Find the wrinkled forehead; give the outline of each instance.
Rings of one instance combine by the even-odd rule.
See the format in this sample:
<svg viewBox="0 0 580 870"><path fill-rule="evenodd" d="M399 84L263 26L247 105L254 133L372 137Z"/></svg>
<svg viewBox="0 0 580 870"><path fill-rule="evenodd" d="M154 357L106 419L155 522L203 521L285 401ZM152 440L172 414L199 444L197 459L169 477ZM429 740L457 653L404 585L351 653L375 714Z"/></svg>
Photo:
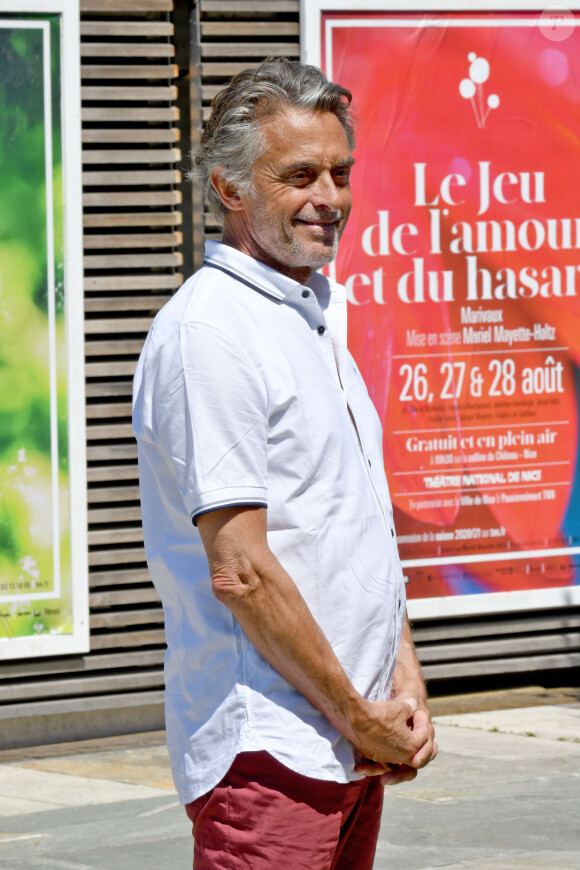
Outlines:
<svg viewBox="0 0 580 870"><path fill-rule="evenodd" d="M346 133L338 117L334 112L326 110L314 110L291 106L284 106L273 112L264 116L260 124L262 143L262 151L253 167L269 162L330 162L334 165L349 165L353 162Z"/></svg>

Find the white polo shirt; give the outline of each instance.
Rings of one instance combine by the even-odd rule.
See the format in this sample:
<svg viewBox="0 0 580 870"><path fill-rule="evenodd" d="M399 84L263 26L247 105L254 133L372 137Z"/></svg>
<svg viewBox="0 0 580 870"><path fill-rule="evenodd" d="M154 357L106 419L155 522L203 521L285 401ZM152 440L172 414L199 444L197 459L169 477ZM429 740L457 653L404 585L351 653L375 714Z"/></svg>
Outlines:
<svg viewBox="0 0 580 870"><path fill-rule="evenodd" d="M405 593L394 533L391 502L383 466L381 426L360 374L346 347L346 298L344 288L316 273L306 287L226 245L208 242L204 267L189 280L157 315L139 360L134 385L134 429L138 440L143 529L150 573L163 601L168 648L165 663L167 735L174 780L182 802L189 802L218 784L240 751L265 750L286 766L303 775L344 783L355 778L353 748L326 719L257 653L228 609L213 596L207 563L194 521L204 512L235 505L267 506L268 545L293 579L356 689L371 700L388 698L404 616Z"/></svg>

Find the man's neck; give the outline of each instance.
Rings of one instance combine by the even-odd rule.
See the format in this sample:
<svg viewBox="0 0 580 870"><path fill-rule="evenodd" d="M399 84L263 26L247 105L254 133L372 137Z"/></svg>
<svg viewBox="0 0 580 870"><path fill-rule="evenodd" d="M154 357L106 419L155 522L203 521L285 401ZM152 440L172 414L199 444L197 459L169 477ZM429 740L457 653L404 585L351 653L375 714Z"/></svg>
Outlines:
<svg viewBox="0 0 580 870"><path fill-rule="evenodd" d="M306 285L315 270L309 267L290 267L285 264L275 260L252 239L246 239L235 231L233 231L226 217L221 242L245 254L288 277L300 284Z"/></svg>

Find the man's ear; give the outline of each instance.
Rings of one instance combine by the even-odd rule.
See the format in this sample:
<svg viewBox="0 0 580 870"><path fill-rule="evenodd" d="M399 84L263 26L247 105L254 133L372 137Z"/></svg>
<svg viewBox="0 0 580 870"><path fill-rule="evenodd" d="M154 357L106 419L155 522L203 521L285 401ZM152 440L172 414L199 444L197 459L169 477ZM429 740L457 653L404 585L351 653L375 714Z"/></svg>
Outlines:
<svg viewBox="0 0 580 870"><path fill-rule="evenodd" d="M225 207L230 211L240 211L244 207L236 186L225 178L225 171L224 167L215 167L211 172L211 182L214 189Z"/></svg>

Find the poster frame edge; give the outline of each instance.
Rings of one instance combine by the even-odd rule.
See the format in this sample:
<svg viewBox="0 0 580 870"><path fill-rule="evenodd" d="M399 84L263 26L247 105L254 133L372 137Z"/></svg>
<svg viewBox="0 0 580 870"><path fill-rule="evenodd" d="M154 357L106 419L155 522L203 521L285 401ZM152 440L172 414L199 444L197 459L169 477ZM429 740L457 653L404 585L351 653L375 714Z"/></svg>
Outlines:
<svg viewBox="0 0 580 870"><path fill-rule="evenodd" d="M0 0L0 13L17 14L59 15L61 19L61 111L62 123L65 292L68 450L69 474L70 548L72 632L65 635L43 635L0 639L0 661L41 658L58 655L84 654L90 651L88 575L87 482L85 417L77 412L85 406L84 358L84 297L83 274L81 109L80 74L80 17L79 0Z"/></svg>
<svg viewBox="0 0 580 870"><path fill-rule="evenodd" d="M543 0L440 0L433 0L428 4L420 4L413 0L363 0L354 7L354 0L300 0L300 56L301 62L321 67L322 13L327 12L422 12L541 12L551 7ZM408 599L407 605L410 618L415 620L518 612L549 608L554 609L580 604L580 587L575 586L540 589L414 599ZM565 3L568 10L580 10L580 1Z"/></svg>
<svg viewBox="0 0 580 870"><path fill-rule="evenodd" d="M321 16L323 12L343 12L350 11L359 13L376 12L423 12L427 13L440 12L518 12L543 11L551 7L543 0L468 0L432 0L427 4L418 3L414 0L362 0L353 10L354 0L300 0L299 10L300 48L300 61L319 67L321 63ZM576 0L565 4L568 10L580 10L580 2Z"/></svg>

